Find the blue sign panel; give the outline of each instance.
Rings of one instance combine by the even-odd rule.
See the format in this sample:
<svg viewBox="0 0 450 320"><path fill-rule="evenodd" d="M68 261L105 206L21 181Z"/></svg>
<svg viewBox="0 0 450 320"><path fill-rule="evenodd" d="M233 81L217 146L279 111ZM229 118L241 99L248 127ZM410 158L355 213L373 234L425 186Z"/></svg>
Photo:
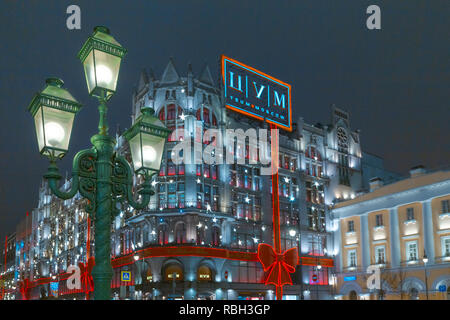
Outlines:
<svg viewBox="0 0 450 320"><path fill-rule="evenodd" d="M280 128L292 132L291 86L290 85L242 63L228 57L222 55L222 79L224 87L224 93L226 108L240 113L272 124Z"/></svg>
<svg viewBox="0 0 450 320"><path fill-rule="evenodd" d="M58 297L59 283L60 282L50 282L50 291L51 295L55 296L53 297Z"/></svg>
<svg viewBox="0 0 450 320"><path fill-rule="evenodd" d="M344 277L344 281L355 281L356 280L356 276L346 276L348 277Z"/></svg>
<svg viewBox="0 0 450 320"><path fill-rule="evenodd" d="M129 271L122 271L121 274L121 281L125 281L127 282L131 281L131 272Z"/></svg>
<svg viewBox="0 0 450 320"><path fill-rule="evenodd" d="M446 292L446 285L440 285L439 288L439 292Z"/></svg>

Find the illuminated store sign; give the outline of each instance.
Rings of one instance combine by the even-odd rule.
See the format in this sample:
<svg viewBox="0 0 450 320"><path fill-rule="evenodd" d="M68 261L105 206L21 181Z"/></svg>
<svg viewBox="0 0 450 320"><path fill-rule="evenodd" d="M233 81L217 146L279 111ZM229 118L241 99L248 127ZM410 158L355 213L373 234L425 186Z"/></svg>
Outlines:
<svg viewBox="0 0 450 320"><path fill-rule="evenodd" d="M292 131L291 86L260 71L223 55L222 58L222 79L224 87L224 93L226 108L275 125L281 129Z"/></svg>

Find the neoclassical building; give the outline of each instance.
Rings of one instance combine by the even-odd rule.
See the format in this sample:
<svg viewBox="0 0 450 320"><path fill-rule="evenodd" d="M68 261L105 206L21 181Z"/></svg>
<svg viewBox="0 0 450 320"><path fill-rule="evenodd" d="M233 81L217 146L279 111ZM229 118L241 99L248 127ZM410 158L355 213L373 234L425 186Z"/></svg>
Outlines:
<svg viewBox="0 0 450 320"><path fill-rule="evenodd" d="M427 172L421 165L410 170L410 177L384 186L381 178L373 178L370 183L371 191L355 198L335 205L332 212L333 219L336 229L334 236L334 247L337 252L336 266L337 270L337 297L341 299L450 299L450 170ZM380 266L380 288L369 289L367 284L368 276L367 270L369 266Z"/></svg>

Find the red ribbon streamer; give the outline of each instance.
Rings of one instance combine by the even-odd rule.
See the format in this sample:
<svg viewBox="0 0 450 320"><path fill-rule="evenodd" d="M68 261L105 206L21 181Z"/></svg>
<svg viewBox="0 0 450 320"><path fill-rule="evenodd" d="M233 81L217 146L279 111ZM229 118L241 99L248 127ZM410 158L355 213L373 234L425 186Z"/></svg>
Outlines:
<svg viewBox="0 0 450 320"><path fill-rule="evenodd" d="M23 279L25 280L21 281L18 283L22 297L25 300L29 300L30 296L30 283L29 279Z"/></svg>

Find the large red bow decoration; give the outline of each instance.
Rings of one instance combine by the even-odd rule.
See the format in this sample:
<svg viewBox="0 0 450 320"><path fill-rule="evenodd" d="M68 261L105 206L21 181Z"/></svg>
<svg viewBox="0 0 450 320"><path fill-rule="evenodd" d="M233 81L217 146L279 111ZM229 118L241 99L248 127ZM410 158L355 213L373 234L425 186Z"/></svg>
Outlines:
<svg viewBox="0 0 450 320"><path fill-rule="evenodd" d="M29 279L24 279L24 280L19 282L18 284L19 284L20 291L24 300L29 300L30 287L30 283Z"/></svg>
<svg viewBox="0 0 450 320"><path fill-rule="evenodd" d="M289 273L293 273L298 262L298 255L297 248L292 248L278 255L273 248L273 247L267 244L261 243L258 247L258 258L262 265L265 272L268 271L268 275L265 281L265 284L269 284L271 283L277 286L281 287L286 284L292 285L292 281Z"/></svg>
<svg viewBox="0 0 450 320"><path fill-rule="evenodd" d="M85 293L89 293L89 292L94 290L94 284L92 276L92 270L95 264L95 260L94 257L90 257L87 262L86 264L85 264L81 262L78 263L80 270L80 281L85 292Z"/></svg>

